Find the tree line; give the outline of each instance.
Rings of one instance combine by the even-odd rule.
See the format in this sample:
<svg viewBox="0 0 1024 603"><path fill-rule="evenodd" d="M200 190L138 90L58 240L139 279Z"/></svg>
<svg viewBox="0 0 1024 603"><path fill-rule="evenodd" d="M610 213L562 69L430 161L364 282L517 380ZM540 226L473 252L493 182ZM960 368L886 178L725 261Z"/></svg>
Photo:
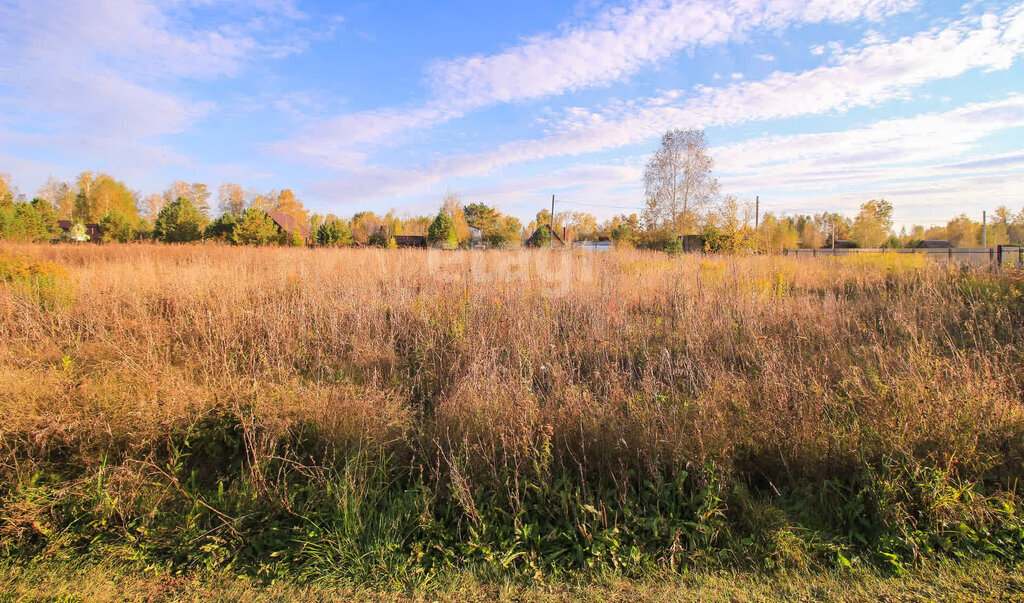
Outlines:
<svg viewBox="0 0 1024 603"><path fill-rule="evenodd" d="M547 245L551 231L570 240L611 240L618 246L680 252L687 234L706 252L777 252L784 249L829 247L833 239L864 248L912 246L919 239L944 239L961 248L982 245L982 224L962 214L942 226L916 226L894 232L892 205L883 199L866 201L854 218L831 212L805 215L782 215L769 211L757 220L753 204L721 192L703 130L673 130L666 133L646 164L643 177L645 208L638 213L622 214L599 223L590 212L540 210L528 225L482 202L464 204L456 193L447 193L436 216L400 216L394 209L382 215L362 210L348 218L310 213L291 189L258 192L235 183L221 184L215 196L206 184L175 181L163 192L144 196L106 173L82 172L73 183L49 179L30 201L14 187L8 174L0 174L0 238L17 241L85 240L94 235L102 241L152 240L175 243L205 240L242 245L397 246L396 237L418 235L435 247L466 247L473 243L472 229L478 229L480 242L492 247L517 247L534 235L533 242ZM988 245L1024 244L1024 209L1017 213L1002 205L991 212L985 239ZM291 217L288 230L273 219L269 211Z"/></svg>
<svg viewBox="0 0 1024 603"><path fill-rule="evenodd" d="M883 199L873 199L863 203L853 218L830 212L788 216L768 212L759 221L752 203L739 201L735 196L721 193L719 183L712 173L714 162L703 130L676 130L666 133L646 164L643 176L646 207L639 218L636 214L615 218L611 236L634 244L671 250L679 248L681 236L694 235L705 251L747 251L775 252L783 249L828 247L835 241L863 248L905 247L926 239L948 240L956 247L982 246L982 224L964 215L956 216L944 226L914 226L893 231L893 206ZM1003 244L1024 244L1024 209L1015 214L1004 205L993 211L985 233L985 243L991 246Z"/></svg>

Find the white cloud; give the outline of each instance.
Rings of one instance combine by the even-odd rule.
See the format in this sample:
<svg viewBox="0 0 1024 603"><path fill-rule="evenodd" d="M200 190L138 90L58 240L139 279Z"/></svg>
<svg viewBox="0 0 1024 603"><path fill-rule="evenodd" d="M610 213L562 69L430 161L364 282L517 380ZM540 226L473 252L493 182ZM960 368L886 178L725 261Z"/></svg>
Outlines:
<svg viewBox="0 0 1024 603"><path fill-rule="evenodd" d="M591 112L577 109L570 111L546 138L508 142L491 152L447 157L427 166L410 169L398 177L391 168L387 178L365 178L362 170L333 182L345 187L347 196L369 200L414 194L435 183L488 173L509 164L607 150L654 139L668 128L721 126L841 111L858 106L871 106L906 95L910 90L927 82L955 77L973 69L994 70L1008 68L1024 49L1024 4L1004 12L993 27L984 25L979 18L968 18L941 28L891 42L866 43L831 56L830 64L799 73L777 72L760 81L739 82L720 87L701 86L693 94L673 90L649 101L613 103L603 110ZM369 168L369 173L376 174L378 168Z"/></svg>
<svg viewBox="0 0 1024 603"><path fill-rule="evenodd" d="M913 179L941 180L955 171L959 174L1014 169L1021 159L1020 153L967 161L957 160L978 149L982 140L993 134L1024 127L1024 95L1013 95L1000 101L970 104L950 111L879 121L864 127L841 131L761 138L714 148L718 171L723 174L723 182L730 190L753 193L760 189L784 190L792 193L857 188L865 184L875 186Z"/></svg>
<svg viewBox="0 0 1024 603"><path fill-rule="evenodd" d="M505 51L494 55L465 57L432 63L427 71L435 95L421 108L381 109L339 116L329 122L314 124L296 138L267 146L271 151L284 156L301 158L320 166L332 168L351 165L352 147L368 144L387 144L396 134L463 116L469 110L494 104L528 100L616 82L679 51L742 39L755 30L779 30L798 23L845 22L861 19L879 20L914 7L918 0L724 0L641 0L627 9L613 7L580 26L562 25L557 33L534 36Z"/></svg>
<svg viewBox="0 0 1024 603"><path fill-rule="evenodd" d="M714 152L720 159L715 167L718 171L730 174L770 174L776 178L787 169L803 170L809 167L832 169L839 165L845 169L855 165L895 165L952 158L974 149L980 140L995 133L1024 126L1024 95L1017 94L998 101L969 104L951 111L878 121L865 127L840 131L768 137L717 147Z"/></svg>
<svg viewBox="0 0 1024 603"><path fill-rule="evenodd" d="M671 2L647 0L628 10L610 10L584 26L563 28L558 34L532 37L515 47L496 55L466 57L434 64L429 71L439 97L456 106L476 107L497 102L508 102L545 96L616 81L637 71L641 66L661 60L682 49L717 44L745 36L754 30L781 29L797 23L842 22L864 18L878 19L910 9L917 3L913 0L846 0L842 2L819 0L802 1L736 0L717 2L694 0Z"/></svg>
<svg viewBox="0 0 1024 603"><path fill-rule="evenodd" d="M1020 206L1019 192L1024 184L1024 151L982 156L974 156L988 135L1024 128L1024 95L1013 95L998 101L969 104L951 111L884 120L849 130L761 138L712 148L724 191L746 198L760 194L765 203L762 211L787 214L820 212L826 209L853 212L865 199L883 197L896 204L904 222L912 222L914 216L934 216L943 220L965 211L976 213L1003 204ZM603 219L618 213L637 211L642 204L641 178L643 157L635 157L625 165L584 164L525 178L504 178L490 185L459 187L466 200L486 200L528 216L544 196L559 191L558 199L615 207L574 206L569 203L564 208L586 210Z"/></svg>
<svg viewBox="0 0 1024 603"><path fill-rule="evenodd" d="M755 54L755 58L761 61L768 62L772 62L776 60L774 56L770 54Z"/></svg>
<svg viewBox="0 0 1024 603"><path fill-rule="evenodd" d="M182 161L183 156L158 146L159 137L184 131L216 108L213 103L202 101L183 91L183 82L236 76L253 56L286 52L295 45L284 36L276 36L272 45L259 40L283 22L304 18L291 1L260 0L243 5L220 7L230 12L230 20L222 25L194 26L190 17L194 3L175 0L94 0L86 3L72 0L11 0L0 3L0 90L0 128L21 130L20 142L26 146L42 146L80 157L126 160L157 156L165 160ZM27 122L41 125L31 132L20 128ZM199 4L221 4L215 0Z"/></svg>

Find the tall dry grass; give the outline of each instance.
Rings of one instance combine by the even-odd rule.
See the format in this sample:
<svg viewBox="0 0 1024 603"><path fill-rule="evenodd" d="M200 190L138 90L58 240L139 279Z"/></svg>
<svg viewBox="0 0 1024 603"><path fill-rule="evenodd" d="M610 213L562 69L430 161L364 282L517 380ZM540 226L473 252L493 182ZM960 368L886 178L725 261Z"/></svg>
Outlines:
<svg viewBox="0 0 1024 603"><path fill-rule="evenodd" d="M456 565L463 558L520 569L677 564L702 552L765 564L847 559L858 549L911 561L931 542L953 541L945 552L1019 536L1016 488L1024 469L1023 281L1009 276L950 270L917 257L796 262L775 256L699 257L632 251L585 255L541 251L467 252L62 245L3 247L6 260L67 270L44 285L23 273L0 282L0 495L0 538L11 555L77 546L56 536L76 515L105 520L92 531L123 545L135 525L188 510L210 535L156 551L187 564L177 547L217 546L202 559L239 559L274 516L291 530L311 530L321 536L270 541L298 565L346 556L338 539L377 551L366 526L372 507L393 511L374 528L395 538L387 546L410 567L433 555ZM95 489L107 498L67 512L70 496L93 498ZM277 564L261 549L246 556ZM375 572L396 571L394 563L381 561ZM500 552L522 549L509 561Z"/></svg>

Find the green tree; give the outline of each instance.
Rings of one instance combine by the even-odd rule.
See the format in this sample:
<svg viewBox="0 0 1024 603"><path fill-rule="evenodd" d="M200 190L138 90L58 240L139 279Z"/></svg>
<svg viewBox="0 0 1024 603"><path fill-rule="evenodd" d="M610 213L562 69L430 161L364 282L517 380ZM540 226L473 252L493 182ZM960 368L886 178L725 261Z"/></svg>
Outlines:
<svg viewBox="0 0 1024 603"><path fill-rule="evenodd" d="M135 237L135 230L133 222L118 209L113 209L105 216L99 222L101 237L104 242L116 241L122 243L130 241Z"/></svg>
<svg viewBox="0 0 1024 603"><path fill-rule="evenodd" d="M485 237L491 231L498 227L501 214L496 209L481 203L472 203L463 208L464 215L469 225L482 230Z"/></svg>
<svg viewBox="0 0 1024 603"><path fill-rule="evenodd" d="M198 210L203 215L204 219L209 215L210 209L209 201L211 194L206 184L202 183L194 183L190 184L176 179L171 185L163 194L164 204L169 204L178 199L183 198L189 200Z"/></svg>
<svg viewBox="0 0 1024 603"><path fill-rule="evenodd" d="M683 251L682 242L679 236L670 237L664 247L665 252L670 255L675 255L680 253Z"/></svg>
<svg viewBox="0 0 1024 603"><path fill-rule="evenodd" d="M551 242L551 232L547 224L540 224L535 231L535 236L533 236L533 244L539 247L547 247Z"/></svg>
<svg viewBox="0 0 1024 603"><path fill-rule="evenodd" d="M37 197L31 203L35 210L38 222L38 232L40 236L38 240L48 241L58 236L61 232L58 222L58 210L51 202L45 199Z"/></svg>
<svg viewBox="0 0 1024 603"><path fill-rule="evenodd" d="M215 240L223 242L234 242L234 233L240 219L233 213L229 211L223 214L208 225L205 232L205 239Z"/></svg>
<svg viewBox="0 0 1024 603"><path fill-rule="evenodd" d="M236 243L244 245L262 245L279 244L282 238L276 224L264 210L255 207L251 207L244 212L241 220L234 230L234 239Z"/></svg>
<svg viewBox="0 0 1024 603"><path fill-rule="evenodd" d="M368 245L378 247L387 247L388 241L392 238L383 226L378 231L374 233L368 238L367 243Z"/></svg>
<svg viewBox="0 0 1024 603"><path fill-rule="evenodd" d="M323 222L317 230L316 235L317 244L323 246L348 246L352 244L353 240L352 233L344 222L340 220L329 218Z"/></svg>
<svg viewBox="0 0 1024 603"><path fill-rule="evenodd" d="M452 217L445 211L441 210L428 229L428 242L433 245L441 245L447 248L452 248L458 245L458 241Z"/></svg>
<svg viewBox="0 0 1024 603"><path fill-rule="evenodd" d="M521 223L517 218L510 216L499 216L497 223L489 232L484 233L484 240L493 247L509 247L518 245L521 238L522 227Z"/></svg>
<svg viewBox="0 0 1024 603"><path fill-rule="evenodd" d="M0 201L0 237L10 240L25 242L35 242L48 241L54 238L59 231L57 224L56 213L51 204L45 200L40 198L35 199L31 202L8 200L17 198L12 190L10 194Z"/></svg>
<svg viewBox="0 0 1024 603"><path fill-rule="evenodd" d="M892 228L893 222L892 217L893 209L891 204L883 200L871 200L861 205L860 211L854 220L851 237L860 247L869 248L878 248L892 236Z"/></svg>
<svg viewBox="0 0 1024 603"><path fill-rule="evenodd" d="M201 239L206 225L206 219L195 205L188 198L180 197L175 201L165 206L160 212L156 220L154 228L154 238L163 242L178 243L197 241Z"/></svg>

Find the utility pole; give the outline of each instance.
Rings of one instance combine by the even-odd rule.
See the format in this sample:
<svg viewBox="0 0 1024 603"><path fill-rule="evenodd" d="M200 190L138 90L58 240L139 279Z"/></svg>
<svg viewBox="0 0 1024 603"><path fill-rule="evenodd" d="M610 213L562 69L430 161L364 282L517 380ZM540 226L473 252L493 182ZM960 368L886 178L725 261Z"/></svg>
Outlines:
<svg viewBox="0 0 1024 603"><path fill-rule="evenodd" d="M983 210L983 231L982 244L983 248L987 248L987 212Z"/></svg>
<svg viewBox="0 0 1024 603"><path fill-rule="evenodd" d="M553 250L553 242L555 235L554 226L555 204L555 196L553 193L552 197L551 208L550 222L549 229L550 227L549 248Z"/></svg>
<svg viewBox="0 0 1024 603"><path fill-rule="evenodd" d="M755 198L755 231L759 226L759 194Z"/></svg>

